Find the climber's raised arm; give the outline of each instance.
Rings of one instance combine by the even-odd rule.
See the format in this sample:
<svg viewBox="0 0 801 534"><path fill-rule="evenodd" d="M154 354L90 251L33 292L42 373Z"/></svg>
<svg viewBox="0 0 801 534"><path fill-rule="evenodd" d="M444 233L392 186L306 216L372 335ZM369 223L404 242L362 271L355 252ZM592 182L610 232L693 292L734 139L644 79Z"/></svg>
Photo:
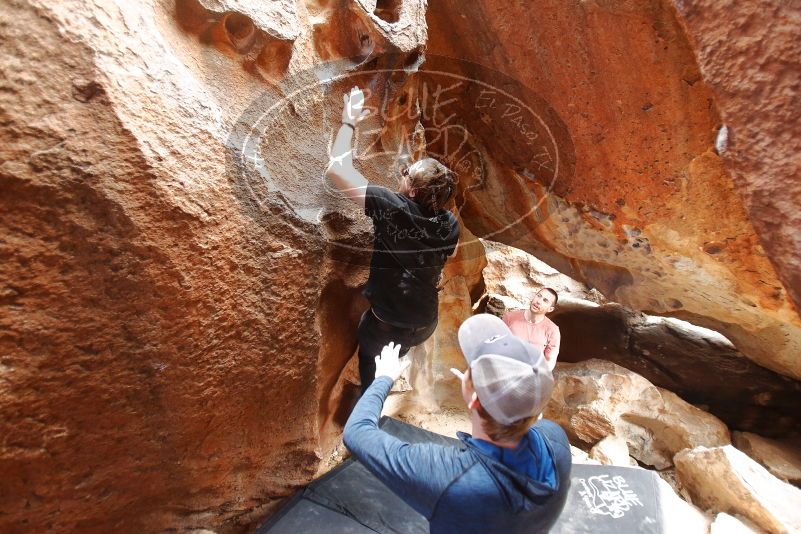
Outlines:
<svg viewBox="0 0 801 534"><path fill-rule="evenodd" d="M364 208L364 199L368 182L366 178L353 166L352 149L352 141L356 125L369 114L369 110L364 109L364 93L357 87L353 87L350 92L344 95L344 107L342 115L342 123L336 135L332 148L329 164L326 170L325 176L332 181L334 186L360 207Z"/></svg>

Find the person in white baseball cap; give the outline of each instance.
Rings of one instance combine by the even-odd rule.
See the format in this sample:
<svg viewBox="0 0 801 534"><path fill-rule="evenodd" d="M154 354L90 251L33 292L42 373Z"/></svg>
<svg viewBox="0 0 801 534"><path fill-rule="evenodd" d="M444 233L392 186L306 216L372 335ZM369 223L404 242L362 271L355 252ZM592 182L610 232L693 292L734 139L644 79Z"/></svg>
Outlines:
<svg viewBox="0 0 801 534"><path fill-rule="evenodd" d="M501 319L489 314L482 314L471 317L461 325L458 334L459 343L468 365L468 372L463 374L455 370L451 370L466 386L472 386L472 395L465 399L468 405L480 406L493 420L501 425L512 425L539 416L550 398L554 383L550 369L541 349L513 335L510 329ZM464 380L469 373L470 380Z"/></svg>
<svg viewBox="0 0 801 534"><path fill-rule="evenodd" d="M359 401L345 427L344 442L362 464L408 504L429 520L430 532L484 533L489 532L520 533L547 532L556 521L565 503L570 482L571 458L569 443L563 430L554 422L538 418L550 397L555 382L541 350L514 336L501 319L486 313L472 317L463 323L458 332L459 343L468 365L465 371L451 370L461 381L462 395L472 422L472 435L457 433L462 442L459 447L420 443L407 443L381 430L378 426L382 405L394 382L408 364L398 361L398 347L390 343L376 359L376 379Z"/></svg>

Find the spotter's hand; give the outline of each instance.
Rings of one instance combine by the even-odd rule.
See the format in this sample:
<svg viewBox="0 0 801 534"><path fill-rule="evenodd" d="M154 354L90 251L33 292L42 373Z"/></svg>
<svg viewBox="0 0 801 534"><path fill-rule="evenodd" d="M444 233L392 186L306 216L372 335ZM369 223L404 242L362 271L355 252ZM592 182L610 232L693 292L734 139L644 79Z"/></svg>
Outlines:
<svg viewBox="0 0 801 534"><path fill-rule="evenodd" d="M391 378L394 383L409 366L411 362L408 358L400 362L399 355L401 345L391 342L383 348L381 354L375 357L376 369L376 377L383 376L387 376Z"/></svg>

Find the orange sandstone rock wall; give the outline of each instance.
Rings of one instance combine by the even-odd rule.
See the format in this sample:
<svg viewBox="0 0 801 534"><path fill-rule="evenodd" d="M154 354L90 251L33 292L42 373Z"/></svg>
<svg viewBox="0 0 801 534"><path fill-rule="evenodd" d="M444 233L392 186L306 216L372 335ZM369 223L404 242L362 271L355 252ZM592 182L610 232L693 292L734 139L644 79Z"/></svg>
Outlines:
<svg viewBox="0 0 801 534"><path fill-rule="evenodd" d="M343 87L328 84L337 109L330 118L321 111L333 107L323 85L313 85L280 126L269 128L262 142L266 174L237 171L241 150L230 134L255 100L282 96L291 89L278 83L329 59L415 53L426 36L421 2L407 1L395 14L404 24L399 33L363 4L223 1L47 2L13 0L0 6L3 49L0 61L0 356L0 532L151 532L205 527L220 531L241 531L313 475L338 431L331 392L338 374L355 347L354 324L365 304L357 295L365 274L363 250L368 243L366 222L343 224L321 213L330 204L340 202L325 190L322 178L330 132L338 122ZM344 261L333 261L332 241L359 245ZM395 90L380 77L373 83L373 95ZM366 174L382 167L365 165Z"/></svg>
<svg viewBox="0 0 801 534"><path fill-rule="evenodd" d="M703 77L713 93L727 132L722 153L723 160L745 202L748 215L759 235L761 242L795 304L797 310L801 310L801 212L801 136L796 125L801 89L801 41L798 36L801 25L801 4L779 0L758 3L698 1L676 2L681 21L689 37Z"/></svg>
<svg viewBox="0 0 801 534"><path fill-rule="evenodd" d="M732 159L721 159L714 148L722 120L717 95L726 89L714 79L715 91L706 81L697 61L698 53L671 3L655 0L636 2L539 2L517 3L478 0L465 10L461 2L445 0L428 6L429 54L461 58L497 69L499 79L510 78L507 95L466 84L449 88L449 100L425 121L431 131L449 117L466 133L463 146L451 150L444 139L433 143L462 173L462 218L474 233L527 250L567 274L600 290L607 298L647 312L682 317L725 333L745 355L759 364L792 377L801 378L801 322L789 294L798 288L783 284L773 265L781 267L786 284L799 255L789 240L795 233L797 195L791 194L771 211L775 234L757 234L731 175ZM712 41L704 45L704 24L720 25L718 36L742 23L742 14L759 8L737 9L734 19L718 8L709 16L702 5L687 7L688 26L701 33L701 64L725 82L736 83L739 53L755 30L729 33L732 44L719 65ZM791 149L799 139L781 113L761 127L757 119L736 118L749 123L747 137L776 137L782 151L772 156L777 174L761 177L756 165L736 167L743 183L777 184L786 180L791 191L797 179L790 172L798 158ZM785 111L792 98L793 62L776 72L767 62L749 64L744 75L769 82L778 74L782 93L769 92L754 111L774 105ZM742 91L721 104L744 107L749 98L759 100L754 92ZM423 74L435 85L439 75L436 64L426 62ZM782 256L769 259L761 244L769 241ZM792 12L776 24L784 32L795 19ZM468 79L477 69L466 65L464 72ZM780 57L793 47L787 39Z"/></svg>

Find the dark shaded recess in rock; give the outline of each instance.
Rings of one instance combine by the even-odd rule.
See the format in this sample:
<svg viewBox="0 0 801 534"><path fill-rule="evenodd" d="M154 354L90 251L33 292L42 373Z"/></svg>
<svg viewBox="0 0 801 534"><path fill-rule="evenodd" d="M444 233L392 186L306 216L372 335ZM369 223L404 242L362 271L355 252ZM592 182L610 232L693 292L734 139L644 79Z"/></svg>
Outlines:
<svg viewBox="0 0 801 534"><path fill-rule="evenodd" d="M239 13L226 13L216 21L211 30L211 36L215 44L221 44L229 47L240 54L244 54L248 52L254 44L257 36L257 30L251 19L246 16Z"/></svg>
<svg viewBox="0 0 801 534"><path fill-rule="evenodd" d="M93 80L88 80L81 78L75 78L72 83L72 95L74 99L84 103L88 103L99 96L105 97L105 93L101 85L97 82ZM104 103L108 100L104 97Z"/></svg>
<svg viewBox="0 0 801 534"><path fill-rule="evenodd" d="M375 15L385 21L391 23L399 22L403 2L400 0L377 0L374 12Z"/></svg>
<svg viewBox="0 0 801 534"><path fill-rule="evenodd" d="M259 76L267 80L274 80L282 77L287 71L292 54L293 40L278 37L258 28L248 16L235 12L216 13L205 8L196 0L176 0L175 9L175 17L180 26L189 33L195 34L201 42L214 46L221 51L234 58L241 58L243 68L252 74Z"/></svg>
<svg viewBox="0 0 801 534"><path fill-rule="evenodd" d="M340 381L341 373L357 349L356 329L361 315L368 307L368 302L361 295L361 287L349 287L341 280L335 279L324 287L320 295L317 319L319 330L325 334L325 341L320 347L318 362L318 382L319 406L318 421L322 451L334 446L340 435L348 416L359 396L359 388L346 381ZM342 392L336 391L338 383L342 383Z"/></svg>
<svg viewBox="0 0 801 534"><path fill-rule="evenodd" d="M756 365L727 343L713 340L685 330L681 330L668 323L648 323L642 314L631 311L617 304L609 304L594 308L564 303L551 317L561 330L562 338L559 360L565 362L577 362L593 358L609 360L636 372L658 386L670 390L689 402L699 406L723 420L733 430L743 430L770 437L784 437L797 434L801 428L801 383Z"/></svg>
<svg viewBox="0 0 801 534"><path fill-rule="evenodd" d="M363 21L352 9L340 9L335 11L323 22L315 25L313 29L313 41L315 50L322 61L330 61L342 59L349 59L357 63L361 63L370 57L375 48L376 44L371 32Z"/></svg>
<svg viewBox="0 0 801 534"><path fill-rule="evenodd" d="M630 271L622 267L604 263L587 260L575 260L582 275L578 279L586 283L589 281L603 294L610 298L614 299L616 292L619 288L632 285L634 282L633 276Z"/></svg>
<svg viewBox="0 0 801 534"><path fill-rule="evenodd" d="M348 218L337 212L328 212L321 218L324 232L324 242L319 243L321 247L325 247L327 259L352 267L362 266L366 268L370 265L372 250L372 235L355 227Z"/></svg>

